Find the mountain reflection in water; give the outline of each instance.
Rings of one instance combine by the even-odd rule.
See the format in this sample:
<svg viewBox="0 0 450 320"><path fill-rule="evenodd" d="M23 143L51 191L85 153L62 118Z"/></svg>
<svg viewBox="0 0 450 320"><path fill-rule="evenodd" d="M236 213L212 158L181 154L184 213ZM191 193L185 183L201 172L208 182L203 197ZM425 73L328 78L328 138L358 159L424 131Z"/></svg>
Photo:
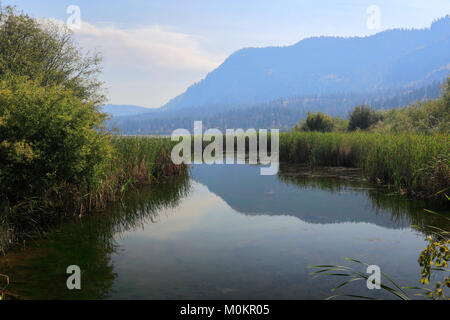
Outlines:
<svg viewBox="0 0 450 320"><path fill-rule="evenodd" d="M449 229L448 222L436 216L423 214L424 203L389 194L366 182L357 170L322 168L314 171L294 165L281 165L279 176L259 176L259 166L196 165L191 170L191 177L169 179L161 184L130 193L123 202L83 219L62 224L43 239L27 243L27 248L0 258L0 273L9 275L13 281L8 290L32 299L318 299L329 297L332 286L338 284L339 279L316 280L310 276L308 265L340 263L344 257L358 258L381 267L384 272L403 285L418 285L419 273L417 257L424 243L422 234L410 228L410 224L424 224ZM66 267L76 264L82 269L82 291L69 291L66 287ZM354 294L368 295L364 283L349 286ZM383 292L375 292L376 297L391 298Z"/></svg>

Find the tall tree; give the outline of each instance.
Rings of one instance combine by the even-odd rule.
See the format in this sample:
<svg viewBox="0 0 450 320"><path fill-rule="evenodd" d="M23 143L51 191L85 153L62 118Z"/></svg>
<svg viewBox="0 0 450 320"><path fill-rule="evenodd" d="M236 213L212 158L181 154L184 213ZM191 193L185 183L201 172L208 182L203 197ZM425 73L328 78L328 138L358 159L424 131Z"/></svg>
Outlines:
<svg viewBox="0 0 450 320"><path fill-rule="evenodd" d="M301 121L300 126L296 125L294 128L294 131L312 131L327 132L331 132L334 127L334 123L332 118L330 115L326 115L321 112L315 113L308 112L307 118Z"/></svg>
<svg viewBox="0 0 450 320"><path fill-rule="evenodd" d="M350 115L349 122L349 130L354 131L358 129L362 130L366 130L375 124L380 120L380 117L374 109L367 105L362 105L360 106L356 106Z"/></svg>
<svg viewBox="0 0 450 320"><path fill-rule="evenodd" d="M0 8L0 204L6 195L7 201L13 205L21 202L25 199L40 199L52 192L57 193L62 188L73 186L88 186L98 172L110 153L108 138L101 129L106 115L99 111L99 107L105 97L102 92L102 84L97 77L100 71L100 55L84 55L81 48L77 47L70 32L66 27L52 23L43 23L10 7Z"/></svg>
<svg viewBox="0 0 450 320"><path fill-rule="evenodd" d="M62 85L66 88L72 90L75 95L84 102L89 102L97 106L105 101L102 84L98 77L101 71L101 56L97 53L89 53L83 54L73 39L72 32L65 26L47 20L43 21L31 18L9 6L0 9L0 79L4 79L9 76L24 76L43 85Z"/></svg>

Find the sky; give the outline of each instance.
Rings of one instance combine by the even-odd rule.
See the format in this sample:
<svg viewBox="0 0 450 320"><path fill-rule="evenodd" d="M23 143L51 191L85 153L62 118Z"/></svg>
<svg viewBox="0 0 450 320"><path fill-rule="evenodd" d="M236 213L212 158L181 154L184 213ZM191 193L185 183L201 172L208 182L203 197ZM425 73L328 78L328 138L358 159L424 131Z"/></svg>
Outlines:
<svg viewBox="0 0 450 320"><path fill-rule="evenodd" d="M108 91L109 104L137 105L152 108L161 106L184 91L191 85L199 81L216 68L233 52L246 47L287 46L312 36L365 36L393 28L427 28L434 20L450 13L450 0L307 0L96 0L2 0L2 5L13 5L34 17L42 19L55 19L63 23L81 21L80 28L73 29L77 41L84 50L99 51L103 54L103 73L101 77ZM70 6L77 6L79 10L79 21L77 11L68 10Z"/></svg>

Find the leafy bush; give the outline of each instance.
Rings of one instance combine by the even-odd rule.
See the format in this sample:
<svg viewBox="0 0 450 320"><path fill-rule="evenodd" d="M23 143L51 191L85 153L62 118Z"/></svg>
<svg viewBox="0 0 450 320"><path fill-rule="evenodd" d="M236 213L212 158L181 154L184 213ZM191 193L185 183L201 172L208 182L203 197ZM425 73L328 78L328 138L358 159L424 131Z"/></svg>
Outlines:
<svg viewBox="0 0 450 320"><path fill-rule="evenodd" d="M63 184L86 185L94 178L95 172L110 156L110 147L101 126L106 116L99 111L99 105L105 100L102 91L102 84L97 77L100 71L100 59L98 55L83 55L74 42L71 32L64 26L48 22L43 22L18 12L12 7L0 7L0 179L3 198L12 206L26 199L42 199L48 192L58 192Z"/></svg>
<svg viewBox="0 0 450 320"><path fill-rule="evenodd" d="M450 185L450 150L448 146L450 142L448 135L440 134L429 135L421 134L395 134L363 132L342 133L296 132L280 133L280 161L303 163L314 166L341 166L362 168L370 180L391 185L398 191L419 197L435 197L437 192L446 188Z"/></svg>
<svg viewBox="0 0 450 320"><path fill-rule="evenodd" d="M97 53L82 54L82 50L78 47L73 38L71 31L64 25L57 24L48 20L40 20L34 19L23 13L17 11L11 7L0 7L0 79L4 79L10 76L22 76L44 86L62 85L66 89L70 89L72 93L83 102L90 102L95 105L99 105L105 101L102 88L102 83L97 77L101 70L101 56Z"/></svg>
<svg viewBox="0 0 450 320"><path fill-rule="evenodd" d="M5 251L12 243L52 224L54 218L74 214L81 215L95 209L104 208L109 202L117 200L131 187L149 183L166 175L178 175L186 173L185 166L176 166L171 163L168 149L172 144L171 140L153 139L142 140L130 139L114 139L102 128L106 115L100 111L100 105L104 100L101 83L97 77L101 69L99 54L83 55L74 42L70 31L64 26L36 20L9 7L0 8L0 251Z"/></svg>
<svg viewBox="0 0 450 320"><path fill-rule="evenodd" d="M445 103L445 107L447 112L450 112L450 77L448 77L447 80L446 84L444 86L444 92L443 99Z"/></svg>
<svg viewBox="0 0 450 320"><path fill-rule="evenodd" d="M366 130L370 128L374 125L381 119L379 114L373 109L367 105L356 106L350 115L349 120L349 128L348 126L349 131L354 131L358 129L362 130Z"/></svg>
<svg viewBox="0 0 450 320"><path fill-rule="evenodd" d="M383 132L392 132L396 133L400 132L423 133L427 134L440 133L450 133L450 78L448 78L447 83L444 87L444 93L442 98L418 103L409 107L393 109L383 112L383 121L378 124L375 128L376 131Z"/></svg>
<svg viewBox="0 0 450 320"><path fill-rule="evenodd" d="M0 148L1 169L0 181L10 203L14 204L27 197L42 197L49 189L57 190L62 184L88 184L102 164L109 156L111 151L108 143L108 139L99 129L105 117L90 103L83 102L69 89L60 86L41 86L38 82L22 77L0 81Z"/></svg>
<svg viewBox="0 0 450 320"><path fill-rule="evenodd" d="M315 113L308 112L307 119L302 119L300 125L296 125L294 128L294 131L310 131L329 132L333 131L334 125L334 121L330 115L326 115L321 112Z"/></svg>

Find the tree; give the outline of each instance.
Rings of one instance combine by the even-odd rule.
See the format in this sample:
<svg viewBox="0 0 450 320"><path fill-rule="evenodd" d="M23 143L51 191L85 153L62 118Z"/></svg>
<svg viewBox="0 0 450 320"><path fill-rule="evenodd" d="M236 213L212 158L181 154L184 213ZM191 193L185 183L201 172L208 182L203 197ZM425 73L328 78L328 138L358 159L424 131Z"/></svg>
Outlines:
<svg viewBox="0 0 450 320"><path fill-rule="evenodd" d="M448 112L450 112L450 75L447 79L446 83L444 85L444 93L443 97L445 104L447 113Z"/></svg>
<svg viewBox="0 0 450 320"><path fill-rule="evenodd" d="M101 128L106 116L99 111L99 105L104 99L100 82L97 78L100 68L98 55L85 57L80 53L81 49L75 46L70 33L65 27L41 23L8 7L0 10L0 194L12 207L26 199L41 199L50 192L57 193L62 188L69 186L89 186L96 174L110 154L108 138Z"/></svg>
<svg viewBox="0 0 450 320"><path fill-rule="evenodd" d="M349 131L354 131L358 129L363 130L367 130L379 121L381 120L380 115L373 109L367 105L362 105L360 106L356 106L350 115L349 120Z"/></svg>
<svg viewBox="0 0 450 320"><path fill-rule="evenodd" d="M437 133L446 133L450 132L450 76L443 86L443 94L441 98L425 101L418 102L410 106L388 110L381 113L383 121L378 123L374 129L379 132L394 132L392 133L404 132L430 134Z"/></svg>
<svg viewBox="0 0 450 320"><path fill-rule="evenodd" d="M329 132L333 131L334 125L334 121L330 115L326 115L321 112L315 113L308 112L307 118L302 120L300 124L294 127L294 131L310 131Z"/></svg>
<svg viewBox="0 0 450 320"><path fill-rule="evenodd" d="M61 86L42 86L33 81L20 77L14 79L0 81L0 145L1 170L0 181L3 186L10 202L14 203L24 197L31 196L40 196L49 189L59 187L63 184L74 185L88 184L109 152L107 137L99 129L104 119L104 115L98 113L92 104L84 103L69 90Z"/></svg>
<svg viewBox="0 0 450 320"><path fill-rule="evenodd" d="M97 106L104 102L105 98L102 88L102 83L97 77L101 71L101 56L97 53L83 55L73 39L72 33L66 26L48 21L41 22L22 13L18 13L13 7L8 6L4 8L0 7L0 79L4 79L10 75L23 76L44 86L61 85L70 90L83 102L90 102Z"/></svg>

